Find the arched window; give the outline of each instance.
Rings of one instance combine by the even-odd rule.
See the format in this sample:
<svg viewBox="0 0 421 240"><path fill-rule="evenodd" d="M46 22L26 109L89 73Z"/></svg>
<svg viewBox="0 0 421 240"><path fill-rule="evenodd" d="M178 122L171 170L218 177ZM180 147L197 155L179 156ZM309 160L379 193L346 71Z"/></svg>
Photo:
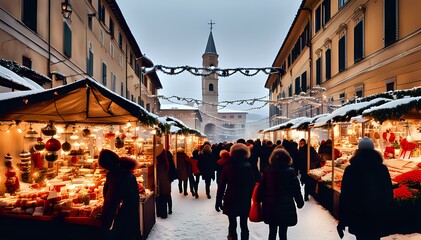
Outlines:
<svg viewBox="0 0 421 240"><path fill-rule="evenodd" d="M213 84L209 84L209 91L213 91L214 89L214 88Z"/></svg>

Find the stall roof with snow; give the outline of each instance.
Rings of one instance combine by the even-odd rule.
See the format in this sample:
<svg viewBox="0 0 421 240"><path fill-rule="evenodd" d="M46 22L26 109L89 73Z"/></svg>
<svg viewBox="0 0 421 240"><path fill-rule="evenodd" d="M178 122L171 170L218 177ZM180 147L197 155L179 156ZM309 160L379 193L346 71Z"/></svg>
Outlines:
<svg viewBox="0 0 421 240"><path fill-rule="evenodd" d="M0 120L5 121L18 120L32 122L41 122L52 121L58 123L70 123L79 122L101 124L123 124L130 121L135 122L139 121L142 123L151 125L157 122L156 117L148 112L139 105L120 96L101 85L93 79L87 78L73 83L42 91L37 91L17 92L15 95L10 93L0 94Z"/></svg>

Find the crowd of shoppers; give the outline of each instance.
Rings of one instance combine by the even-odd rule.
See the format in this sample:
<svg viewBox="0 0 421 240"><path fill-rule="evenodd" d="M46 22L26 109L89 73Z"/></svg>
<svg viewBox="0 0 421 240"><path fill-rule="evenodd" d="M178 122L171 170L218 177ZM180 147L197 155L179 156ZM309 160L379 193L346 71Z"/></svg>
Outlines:
<svg viewBox="0 0 421 240"><path fill-rule="evenodd" d="M330 139L323 143L318 152L303 139L297 143L291 140L277 141L275 145L272 141L249 140L239 139L234 143L225 143L213 144L206 142L188 155L183 147L176 149L176 164L171 153L158 142L156 163L157 173L157 182L156 205L158 217L165 218L172 213L171 182L178 179L179 193L188 196L188 189L194 198L199 199L198 188L200 179L204 180L206 197L211 200L210 187L214 180L218 186L215 204L215 210L228 216L228 240L237 240L237 218L239 218L240 232L240 239L244 240L249 239L248 220L253 190L257 181L256 200L261 207L263 222L269 225L269 240L275 240L278 235L281 240L287 239L287 228L296 225L298 221L297 208L302 208L311 194L309 186L310 182L308 171L322 166L324 154L332 155L332 148L336 159L341 153L334 149ZM342 182L339 210L338 234L342 238L345 227L349 227L349 232L356 235L357 239L380 239L387 226L385 214L389 213L393 199L393 191L388 169L382 164L383 156L374 149L374 143L367 137L359 142L358 149L350 160L350 165L345 170ZM100 166L108 170L104 191L104 206L103 219L104 239L136 239L139 235L139 216L129 209L138 209L139 199L135 177L131 172L137 164L129 158L120 158L113 152L105 149L100 153L99 162ZM122 182L128 187L120 188L116 186ZM304 198L301 192L300 183L304 186Z"/></svg>

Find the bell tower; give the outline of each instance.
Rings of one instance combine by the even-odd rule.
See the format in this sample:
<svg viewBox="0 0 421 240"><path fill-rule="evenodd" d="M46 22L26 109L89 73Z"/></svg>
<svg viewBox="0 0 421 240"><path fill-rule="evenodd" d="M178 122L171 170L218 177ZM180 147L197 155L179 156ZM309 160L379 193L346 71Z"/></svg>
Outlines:
<svg viewBox="0 0 421 240"><path fill-rule="evenodd" d="M218 76L216 73L212 73L212 74L202 77L202 100L203 102L201 107L201 111L210 115L214 116L218 116ZM204 54L202 56L202 66L205 68L218 68L218 59L219 55L217 53L213 37L212 30L213 26L215 23L211 20L209 24L210 26L210 32L208 40ZM202 73L204 74L209 73L209 71L204 70Z"/></svg>

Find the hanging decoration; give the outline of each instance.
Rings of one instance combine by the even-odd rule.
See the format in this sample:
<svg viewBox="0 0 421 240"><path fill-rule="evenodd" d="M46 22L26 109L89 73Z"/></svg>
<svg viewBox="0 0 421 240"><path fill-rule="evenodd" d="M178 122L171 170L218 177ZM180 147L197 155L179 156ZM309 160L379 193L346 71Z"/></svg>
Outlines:
<svg viewBox="0 0 421 240"><path fill-rule="evenodd" d="M203 67L198 67L184 66L172 67L160 65L155 65L149 68L142 67L142 72L145 73L152 71L157 71L157 70L169 75L176 75L182 73L186 71L196 76L201 76L205 77L214 74L218 75L220 77L228 77L236 73L240 73L246 76L251 77L256 75L260 72L268 75L273 74L277 74L279 77L285 74L285 70L279 67L250 68L219 68L211 67L207 68Z"/></svg>

